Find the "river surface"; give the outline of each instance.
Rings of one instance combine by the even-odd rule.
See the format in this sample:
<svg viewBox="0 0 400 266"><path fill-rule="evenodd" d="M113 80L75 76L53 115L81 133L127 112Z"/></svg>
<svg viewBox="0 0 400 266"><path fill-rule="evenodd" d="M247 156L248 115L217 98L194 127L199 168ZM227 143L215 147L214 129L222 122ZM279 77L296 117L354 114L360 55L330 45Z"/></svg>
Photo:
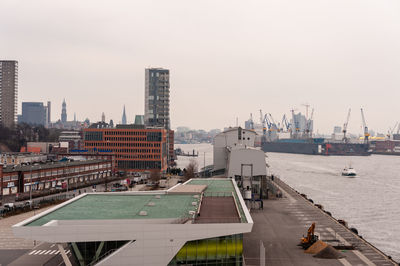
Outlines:
<svg viewBox="0 0 400 266"><path fill-rule="evenodd" d="M396 261L400 262L400 156L390 156L380 155L347 157L337 156L322 156L276 153L267 153L267 162L270 166L269 172L278 176L290 186L300 192L304 193L316 203L322 204L327 211L331 212L335 218L346 220L350 226L358 229L359 234L386 254L392 256ZM199 151L199 158L179 157L177 163L180 168L186 167L191 160L195 160L200 168L204 166L204 157L206 166L212 164L213 157L211 144L177 144L176 147L180 147L185 152ZM341 169L350 164L357 172L357 176L353 178L341 176Z"/></svg>

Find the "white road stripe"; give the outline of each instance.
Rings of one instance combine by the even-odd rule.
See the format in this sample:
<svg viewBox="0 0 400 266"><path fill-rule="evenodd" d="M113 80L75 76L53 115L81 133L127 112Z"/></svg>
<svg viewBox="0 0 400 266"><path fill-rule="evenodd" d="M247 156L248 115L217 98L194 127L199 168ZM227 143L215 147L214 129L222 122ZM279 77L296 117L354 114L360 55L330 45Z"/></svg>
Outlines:
<svg viewBox="0 0 400 266"><path fill-rule="evenodd" d="M346 259L342 258L343 259L339 259L339 263L340 262L345 266L352 266Z"/></svg>
<svg viewBox="0 0 400 266"><path fill-rule="evenodd" d="M69 250L67 250L66 253L67 254L71 251Z"/></svg>
<svg viewBox="0 0 400 266"><path fill-rule="evenodd" d="M45 250L43 250L43 251L38 254L41 255L47 251Z"/></svg>
<svg viewBox="0 0 400 266"><path fill-rule="evenodd" d="M58 251L56 250L51 250L53 251L49 254L52 254Z"/></svg>
<svg viewBox="0 0 400 266"><path fill-rule="evenodd" d="M60 251L58 249L56 253L53 254L58 254Z"/></svg>
<svg viewBox="0 0 400 266"><path fill-rule="evenodd" d="M55 244L53 244L49 247L51 248L55 246Z"/></svg>
<svg viewBox="0 0 400 266"><path fill-rule="evenodd" d="M358 256L361 260L369 266L374 266L375 264L373 263L367 258L359 251L358 250L354 250L353 253Z"/></svg>
<svg viewBox="0 0 400 266"><path fill-rule="evenodd" d="M53 250L49 250L45 253L43 254L45 255L51 252Z"/></svg>
<svg viewBox="0 0 400 266"><path fill-rule="evenodd" d="M38 254L43 250L36 250L36 252L32 255L36 255Z"/></svg>
<svg viewBox="0 0 400 266"><path fill-rule="evenodd" d="M349 246L351 245L340 235L331 228L327 227L329 228L326 228L329 232L338 239L339 239L344 245Z"/></svg>
<svg viewBox="0 0 400 266"><path fill-rule="evenodd" d="M30 252L29 255L31 255L37 251L35 250L34 250Z"/></svg>

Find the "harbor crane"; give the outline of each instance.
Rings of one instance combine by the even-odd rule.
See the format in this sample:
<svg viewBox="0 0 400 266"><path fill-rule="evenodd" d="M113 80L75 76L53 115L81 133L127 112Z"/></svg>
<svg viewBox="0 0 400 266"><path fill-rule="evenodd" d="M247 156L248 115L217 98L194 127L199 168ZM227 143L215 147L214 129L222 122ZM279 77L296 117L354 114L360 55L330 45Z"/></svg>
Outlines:
<svg viewBox="0 0 400 266"><path fill-rule="evenodd" d="M306 131L305 129L306 133L305 131L307 137L311 137L312 136L311 127L312 119L313 121L314 107L311 112L310 119L307 119L306 126Z"/></svg>
<svg viewBox="0 0 400 266"><path fill-rule="evenodd" d="M348 113L347 118L343 126L343 131L342 129L343 135L343 141L346 143L348 143L348 139L346 135L348 123L349 121L351 110L351 109L350 107Z"/></svg>
<svg viewBox="0 0 400 266"><path fill-rule="evenodd" d="M261 109L259 110L260 112L260 121L262 126L263 134L264 135L266 135L266 130L267 132L265 117L263 117L263 114Z"/></svg>
<svg viewBox="0 0 400 266"><path fill-rule="evenodd" d="M290 126L291 126L287 119L286 115L284 113L282 120L282 127L285 126L287 132L291 131L290 130ZM283 132L283 127L282 130Z"/></svg>
<svg viewBox="0 0 400 266"><path fill-rule="evenodd" d="M396 123L393 128L389 128L387 137L390 139L394 138L393 137L393 133L396 128L397 127L398 127L399 122L396 122ZM397 133L399 131L398 129Z"/></svg>
<svg viewBox="0 0 400 266"><path fill-rule="evenodd" d="M364 131L364 143L368 143L367 144L369 143L369 139L370 133L369 135L368 127L367 127L364 115L363 109L361 107L361 112L362 120Z"/></svg>
<svg viewBox="0 0 400 266"><path fill-rule="evenodd" d="M270 127L270 131L275 130L279 131L277 124L276 124L274 119L270 113L268 113L269 118L271 126Z"/></svg>

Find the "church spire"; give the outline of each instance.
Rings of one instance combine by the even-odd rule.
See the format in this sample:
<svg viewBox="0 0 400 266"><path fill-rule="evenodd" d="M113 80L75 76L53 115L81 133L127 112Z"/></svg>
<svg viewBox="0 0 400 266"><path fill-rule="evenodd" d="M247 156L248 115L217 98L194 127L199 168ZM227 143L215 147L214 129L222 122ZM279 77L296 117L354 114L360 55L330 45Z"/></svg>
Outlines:
<svg viewBox="0 0 400 266"><path fill-rule="evenodd" d="M124 104L122 119L122 123L123 125L127 124L127 121L125 109L125 105Z"/></svg>

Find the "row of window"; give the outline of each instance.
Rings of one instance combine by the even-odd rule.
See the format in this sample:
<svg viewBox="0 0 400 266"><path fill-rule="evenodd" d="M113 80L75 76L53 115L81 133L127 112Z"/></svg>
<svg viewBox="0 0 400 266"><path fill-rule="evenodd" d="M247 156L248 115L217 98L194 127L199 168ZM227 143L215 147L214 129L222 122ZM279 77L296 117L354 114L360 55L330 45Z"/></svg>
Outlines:
<svg viewBox="0 0 400 266"><path fill-rule="evenodd" d="M30 179L32 174L32 179L39 177L47 177L66 174L83 172L88 171L107 168L111 168L111 163L106 163L108 164L98 164L75 167L57 168L39 172L24 172L24 177ZM18 175L19 174L15 173L12 175L4 175L3 178L3 182L5 182L14 180L18 180Z"/></svg>
<svg viewBox="0 0 400 266"><path fill-rule="evenodd" d="M144 153L153 154L159 154L161 153L161 149L109 149L108 152L121 153L139 154L146 154Z"/></svg>
<svg viewBox="0 0 400 266"><path fill-rule="evenodd" d="M146 136L146 131L123 131L118 130L114 131L106 131L104 132L106 136L112 135L111 136L117 135L132 136Z"/></svg>
<svg viewBox="0 0 400 266"><path fill-rule="evenodd" d="M160 155L146 154L120 154L115 156L118 158L123 159L161 159L161 157Z"/></svg>
<svg viewBox="0 0 400 266"><path fill-rule="evenodd" d="M155 147L160 147L160 143L129 143L121 142L123 143L103 142L86 142L85 145L87 147L129 147L150 147L148 148Z"/></svg>
<svg viewBox="0 0 400 266"><path fill-rule="evenodd" d="M146 141L146 137L105 137L105 141L128 141L133 142L136 141L134 142L142 141L140 142Z"/></svg>
<svg viewBox="0 0 400 266"><path fill-rule="evenodd" d="M121 169L138 169L142 170L151 169L161 169L161 165L162 165L161 161L145 161L125 160L121 160L119 161L118 162L118 168Z"/></svg>
<svg viewBox="0 0 400 266"><path fill-rule="evenodd" d="M55 178L55 176L33 176L32 174L32 180L38 179L38 178L40 179L46 177ZM31 180L30 175L24 175L24 180L29 182ZM102 173L100 172L91 172L90 174L98 175Z"/></svg>

